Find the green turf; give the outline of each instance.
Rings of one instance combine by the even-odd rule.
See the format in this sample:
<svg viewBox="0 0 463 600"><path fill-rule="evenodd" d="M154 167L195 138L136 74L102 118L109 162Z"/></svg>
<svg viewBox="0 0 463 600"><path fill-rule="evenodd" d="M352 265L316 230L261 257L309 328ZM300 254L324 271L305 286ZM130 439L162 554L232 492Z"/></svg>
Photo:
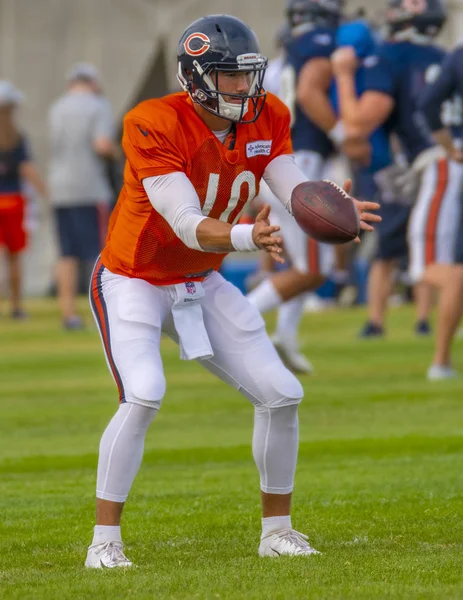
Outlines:
<svg viewBox="0 0 463 600"><path fill-rule="evenodd" d="M148 433L144 463L127 506L123 530L128 554L139 568L126 572L87 572L82 565L92 533L95 474L99 437L117 406L116 391L108 374L96 332L62 332L53 302L37 301L30 303L31 320L20 324L0 320L0 599L161 599L208 598L279 599L463 598L463 402L461 381L428 384L424 377L432 352L432 340L414 338L412 311L408 308L391 311L387 340L359 341L354 337L365 315L360 311L332 312L306 316L301 340L317 370L316 376L304 379L306 397L300 411L301 445L292 521L324 555L305 559L261 560L256 555L259 533L258 477L251 458L252 410L245 400L196 365L179 361L177 347L163 341L168 390L161 412ZM462 340L455 345L456 366L463 370Z"/></svg>

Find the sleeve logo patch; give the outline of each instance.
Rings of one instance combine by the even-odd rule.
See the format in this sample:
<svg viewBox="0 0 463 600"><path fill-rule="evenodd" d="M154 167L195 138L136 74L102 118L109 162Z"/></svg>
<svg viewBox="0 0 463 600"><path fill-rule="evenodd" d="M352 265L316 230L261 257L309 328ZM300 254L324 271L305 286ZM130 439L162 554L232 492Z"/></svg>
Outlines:
<svg viewBox="0 0 463 600"><path fill-rule="evenodd" d="M379 58L376 56L370 56L366 58L363 63L364 67L368 68L372 68L378 65L379 63Z"/></svg>
<svg viewBox="0 0 463 600"><path fill-rule="evenodd" d="M327 46L328 46L333 43L333 37L328 34L319 34L313 37L314 41L314 42L320 45Z"/></svg>
<svg viewBox="0 0 463 600"><path fill-rule="evenodd" d="M262 140L260 141L250 142L246 144L246 154L247 158L254 157L260 155L269 156L271 152L272 140Z"/></svg>

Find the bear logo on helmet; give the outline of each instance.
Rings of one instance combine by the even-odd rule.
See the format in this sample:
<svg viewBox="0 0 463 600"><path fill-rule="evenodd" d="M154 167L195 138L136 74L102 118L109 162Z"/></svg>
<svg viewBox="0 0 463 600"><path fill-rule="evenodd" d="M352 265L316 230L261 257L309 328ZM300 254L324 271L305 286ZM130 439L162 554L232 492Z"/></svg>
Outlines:
<svg viewBox="0 0 463 600"><path fill-rule="evenodd" d="M191 56L200 56L207 52L210 48L211 42L209 37L203 33L199 32L195 32L188 36L184 43L184 48L187 53Z"/></svg>

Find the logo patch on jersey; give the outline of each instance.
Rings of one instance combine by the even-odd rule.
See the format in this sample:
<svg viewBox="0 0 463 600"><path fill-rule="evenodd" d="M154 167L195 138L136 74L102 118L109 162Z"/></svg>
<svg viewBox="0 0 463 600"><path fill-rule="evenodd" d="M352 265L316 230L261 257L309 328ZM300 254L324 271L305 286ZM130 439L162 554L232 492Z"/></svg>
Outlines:
<svg viewBox="0 0 463 600"><path fill-rule="evenodd" d="M211 42L209 37L203 33L199 32L195 32L188 37L184 43L184 48L187 53L191 56L201 56L209 50Z"/></svg>
<svg viewBox="0 0 463 600"><path fill-rule="evenodd" d="M256 157L254 156L262 155L269 156L271 152L272 140L262 140L260 141L250 142L246 144L246 154L247 158Z"/></svg>

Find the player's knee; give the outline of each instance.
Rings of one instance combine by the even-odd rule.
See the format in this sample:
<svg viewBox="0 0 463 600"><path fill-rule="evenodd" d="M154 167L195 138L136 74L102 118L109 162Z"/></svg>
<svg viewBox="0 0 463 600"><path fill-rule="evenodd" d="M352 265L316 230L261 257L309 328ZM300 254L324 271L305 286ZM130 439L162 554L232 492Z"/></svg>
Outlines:
<svg viewBox="0 0 463 600"><path fill-rule="evenodd" d="M324 283L327 277L327 274L323 272L312 272L308 266L306 267L302 265L294 268L295 275L293 284L297 283L300 293L307 291L310 291L319 287Z"/></svg>
<svg viewBox="0 0 463 600"><path fill-rule="evenodd" d="M260 400L260 405L269 408L274 408L298 404L302 401L304 393L302 386L298 379L281 362L278 364L270 364L264 369L263 376L263 382L260 386L262 393Z"/></svg>
<svg viewBox="0 0 463 600"><path fill-rule="evenodd" d="M150 363L147 364L142 360L139 365L133 368L130 379L130 396L128 400L134 403L141 404L145 406L152 406L159 409L166 390L166 382L164 374Z"/></svg>

